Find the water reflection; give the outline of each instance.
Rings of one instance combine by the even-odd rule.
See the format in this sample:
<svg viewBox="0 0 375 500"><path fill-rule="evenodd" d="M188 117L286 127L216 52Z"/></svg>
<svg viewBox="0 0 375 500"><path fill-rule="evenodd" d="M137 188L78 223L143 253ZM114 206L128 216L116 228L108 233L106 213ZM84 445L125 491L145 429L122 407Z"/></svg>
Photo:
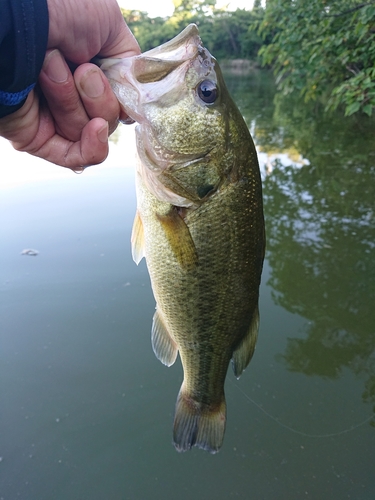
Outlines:
<svg viewBox="0 0 375 500"><path fill-rule="evenodd" d="M152 499L196 498L289 499L372 498L374 489L375 431L367 423L374 400L374 155L373 127L368 123L322 117L317 108L308 109L294 102L274 102L272 81L263 72L229 82L261 150L268 243L267 259L261 289L261 329L254 359L238 382L229 371L226 390L229 418L223 450L214 457L197 449L183 455L175 453L170 437L175 397L183 377L179 362L167 369L152 354L150 328L155 305L145 265L134 266L129 243L135 208L134 177L134 129L123 126L106 162L78 176L18 152L9 159L1 141L0 252L0 498L53 500ZM37 257L19 255L26 248L40 250Z"/></svg>
<svg viewBox="0 0 375 500"><path fill-rule="evenodd" d="M344 120L339 116L323 115L319 107L302 106L295 100L278 97L275 102L272 98L272 82L268 82L269 94L263 94L261 99L254 101L241 109L246 115L258 147L266 156L263 160L265 211L267 234L268 259L271 269L269 281L275 303L290 311L308 319L302 338L290 336L285 351L278 358L292 371L329 378L339 377L345 366L364 380L363 401L375 403L375 217L374 209L375 151L374 120L353 118ZM234 92L241 105L241 93L246 93L246 84L242 80L242 86L234 86ZM266 82L253 79L255 89Z"/></svg>

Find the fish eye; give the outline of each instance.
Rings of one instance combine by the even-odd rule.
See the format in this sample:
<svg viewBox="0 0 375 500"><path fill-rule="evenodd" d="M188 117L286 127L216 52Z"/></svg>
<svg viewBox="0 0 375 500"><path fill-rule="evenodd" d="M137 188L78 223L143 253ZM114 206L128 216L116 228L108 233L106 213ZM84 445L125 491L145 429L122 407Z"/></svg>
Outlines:
<svg viewBox="0 0 375 500"><path fill-rule="evenodd" d="M218 95L218 91L217 87L215 83L209 80L204 80L199 84L197 89L199 98L205 103L210 104L214 103L216 100Z"/></svg>

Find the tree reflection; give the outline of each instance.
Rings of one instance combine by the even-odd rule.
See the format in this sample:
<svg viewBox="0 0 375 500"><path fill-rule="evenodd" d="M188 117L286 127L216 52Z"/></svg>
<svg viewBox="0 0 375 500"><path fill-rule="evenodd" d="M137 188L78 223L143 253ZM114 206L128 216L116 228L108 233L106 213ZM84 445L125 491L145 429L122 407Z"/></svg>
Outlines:
<svg viewBox="0 0 375 500"><path fill-rule="evenodd" d="M263 151L274 152L277 144L280 153L296 150L307 162L298 164L280 157L272 161L272 172L264 179L264 193L268 257L271 269L270 283L275 302L291 312L299 314L310 321L303 338L289 338L285 353L280 357L292 371L332 378L338 377L344 367L349 367L355 374L367 377L362 399L375 403L375 149L374 120L344 118L340 115L325 115L319 110L285 98L272 107L272 125L266 123L270 116L270 105L265 116L247 116L248 121L255 121L254 132L255 140ZM270 133L274 136L272 141L267 141Z"/></svg>

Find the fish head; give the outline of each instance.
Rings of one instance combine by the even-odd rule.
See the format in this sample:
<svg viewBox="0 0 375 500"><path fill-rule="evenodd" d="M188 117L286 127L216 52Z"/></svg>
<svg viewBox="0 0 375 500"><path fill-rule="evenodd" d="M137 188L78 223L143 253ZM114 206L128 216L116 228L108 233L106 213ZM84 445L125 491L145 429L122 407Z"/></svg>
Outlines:
<svg viewBox="0 0 375 500"><path fill-rule="evenodd" d="M214 176L215 180L203 178L202 183L211 187L221 173L207 174L210 154L214 151L219 154L219 149L225 147L228 137L228 94L217 61L202 44L197 27L192 23L172 40L141 55L117 60L113 59L104 60L101 67L108 79L124 111L139 124L137 128L137 148L142 170L141 174L148 187L159 199L181 206L191 206L199 200L199 186L195 186L191 189L182 187L187 182L180 179L174 183L173 179L177 174L172 173L189 167L195 177L205 169L208 177Z"/></svg>

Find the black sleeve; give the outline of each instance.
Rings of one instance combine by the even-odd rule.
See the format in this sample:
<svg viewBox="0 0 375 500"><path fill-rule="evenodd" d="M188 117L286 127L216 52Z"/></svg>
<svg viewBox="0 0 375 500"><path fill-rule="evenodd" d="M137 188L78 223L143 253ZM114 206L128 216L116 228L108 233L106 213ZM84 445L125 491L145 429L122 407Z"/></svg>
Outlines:
<svg viewBox="0 0 375 500"><path fill-rule="evenodd" d="M46 51L48 36L48 13L47 0L0 0L0 117L4 117L20 108L23 104L29 92L34 87L41 69Z"/></svg>

